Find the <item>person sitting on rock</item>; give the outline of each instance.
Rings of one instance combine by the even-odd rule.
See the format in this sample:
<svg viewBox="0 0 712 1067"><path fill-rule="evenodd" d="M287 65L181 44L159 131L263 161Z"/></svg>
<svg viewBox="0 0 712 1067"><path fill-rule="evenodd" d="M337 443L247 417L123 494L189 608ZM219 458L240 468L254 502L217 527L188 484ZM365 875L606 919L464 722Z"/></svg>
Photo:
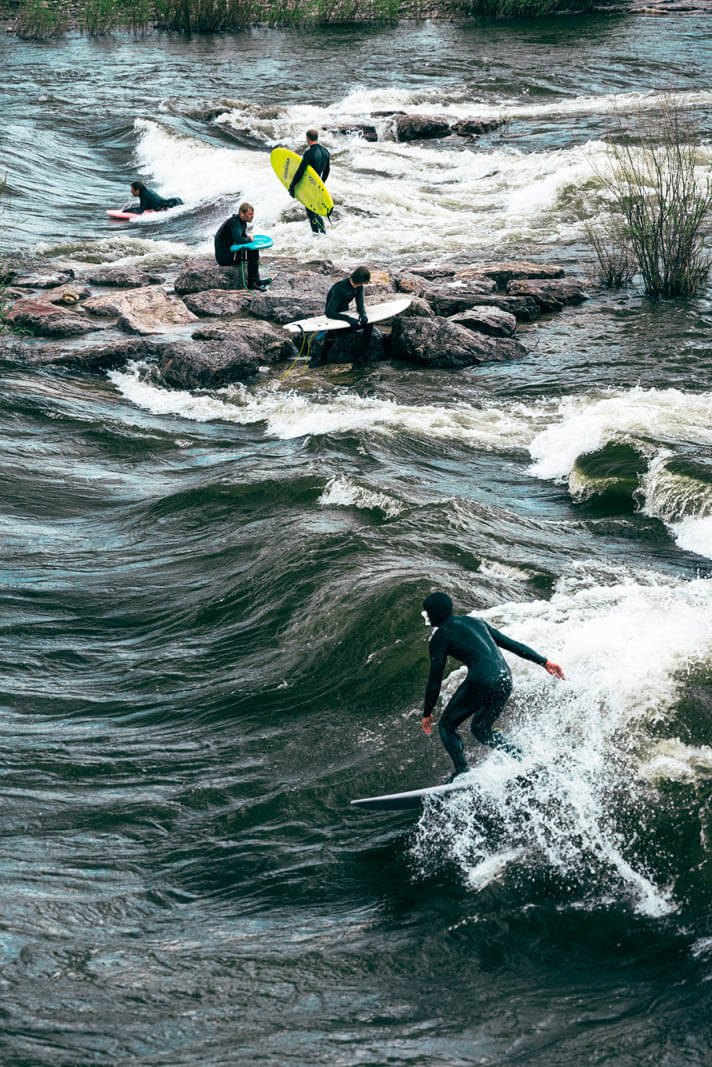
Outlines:
<svg viewBox="0 0 712 1067"><path fill-rule="evenodd" d="M252 239L247 231L254 218L254 207L246 201L240 205L238 212L222 223L214 237L215 256L217 263L223 266L241 265L243 275L243 286L248 289L264 291L268 286L270 279L260 279L259 268L259 251L248 249ZM245 247L232 251L233 245L241 245ZM245 260L247 264L247 275L245 279L244 270Z"/></svg>
<svg viewBox="0 0 712 1067"><path fill-rule="evenodd" d="M129 210L136 214L141 214L145 211L163 211L176 206L183 204L183 200L177 197L167 198L163 198L154 191L147 188L144 183L134 179L130 185L131 194L135 197L139 197L139 207L130 206Z"/></svg>
<svg viewBox="0 0 712 1067"><path fill-rule="evenodd" d="M370 280L370 270L365 266L359 266L345 279L334 284L327 294L325 314L328 318L348 322L351 331L362 330L362 348L365 352L370 342L374 326L368 323L364 302L363 288ZM311 357L310 366L315 367L323 364L336 338L336 331L330 331L324 341L320 357ZM344 312L355 299L358 319Z"/></svg>

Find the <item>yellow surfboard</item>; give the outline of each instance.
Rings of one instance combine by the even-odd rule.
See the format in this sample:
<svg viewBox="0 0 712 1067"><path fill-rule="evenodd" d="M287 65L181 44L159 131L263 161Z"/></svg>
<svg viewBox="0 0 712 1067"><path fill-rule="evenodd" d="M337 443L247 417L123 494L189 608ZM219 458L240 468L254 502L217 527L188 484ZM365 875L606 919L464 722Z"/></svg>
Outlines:
<svg viewBox="0 0 712 1067"><path fill-rule="evenodd" d="M295 190L295 197L304 207L318 215L329 216L334 206L332 198L323 182L311 166L307 166L306 170ZM271 164L277 176L284 186L288 189L301 161L301 156L285 148L277 147L271 153L270 158Z"/></svg>

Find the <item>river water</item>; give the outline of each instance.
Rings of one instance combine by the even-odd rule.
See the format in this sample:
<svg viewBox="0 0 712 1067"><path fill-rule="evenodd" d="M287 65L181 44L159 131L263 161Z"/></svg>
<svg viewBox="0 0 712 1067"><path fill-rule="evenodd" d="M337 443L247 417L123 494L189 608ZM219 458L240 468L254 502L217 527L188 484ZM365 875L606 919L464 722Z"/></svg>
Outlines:
<svg viewBox="0 0 712 1067"><path fill-rule="evenodd" d="M636 286L520 329L528 357L457 374L381 366L308 385L298 378L193 395L156 388L139 365L94 378L4 363L2 398L2 873L0 1058L5 1065L150 1064L270 1065L705 1064L710 1060L712 689L712 409L709 293L686 305L650 303ZM177 36L29 43L3 37L3 254L71 263L124 262L173 269L189 255L209 250L216 225L247 195L278 251L307 259L316 253L306 222L269 170L266 150L279 140L299 148L305 127L353 122L393 109L508 119L505 129L476 143L396 144L388 115L377 118L379 142L324 133L333 157L334 225L317 250L340 266L445 259L462 263L527 255L584 272L586 253L574 200L605 210L594 176L617 110L655 107L666 90L702 127L701 165L712 162L712 28L702 16L649 19L595 17L512 26L449 23L195 38ZM469 794L416 815L356 812L349 799L439 782L449 771L444 750L419 730L428 651L420 601L434 587L564 665L565 684L511 656L516 690L501 722L526 752L522 763L469 746L476 782ZM103 208L124 205L133 176L186 203L168 218L112 229Z"/></svg>

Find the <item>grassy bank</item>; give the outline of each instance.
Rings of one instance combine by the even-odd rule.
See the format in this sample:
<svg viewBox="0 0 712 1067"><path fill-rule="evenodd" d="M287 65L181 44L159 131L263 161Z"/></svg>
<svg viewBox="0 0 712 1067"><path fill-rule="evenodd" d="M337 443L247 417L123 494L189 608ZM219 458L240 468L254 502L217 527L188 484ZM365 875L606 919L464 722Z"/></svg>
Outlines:
<svg viewBox="0 0 712 1067"><path fill-rule="evenodd" d="M367 23L392 23L404 19L489 17L510 18L534 18L569 12L591 11L601 5L593 0L8 0L0 6L0 17L5 28L25 38L44 39L63 36L71 28L95 37L123 29L142 34L157 29L191 32L223 32L245 29L255 25L289 27Z"/></svg>

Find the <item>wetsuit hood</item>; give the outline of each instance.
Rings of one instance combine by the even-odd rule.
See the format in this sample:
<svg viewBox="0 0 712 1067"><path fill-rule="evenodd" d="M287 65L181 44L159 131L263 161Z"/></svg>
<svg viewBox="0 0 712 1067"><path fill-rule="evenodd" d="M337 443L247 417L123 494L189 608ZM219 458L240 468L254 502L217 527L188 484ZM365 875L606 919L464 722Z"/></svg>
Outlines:
<svg viewBox="0 0 712 1067"><path fill-rule="evenodd" d="M453 608L453 604L451 598L446 594L442 592L436 592L429 595L423 602L423 607L434 626L439 626L452 614Z"/></svg>

